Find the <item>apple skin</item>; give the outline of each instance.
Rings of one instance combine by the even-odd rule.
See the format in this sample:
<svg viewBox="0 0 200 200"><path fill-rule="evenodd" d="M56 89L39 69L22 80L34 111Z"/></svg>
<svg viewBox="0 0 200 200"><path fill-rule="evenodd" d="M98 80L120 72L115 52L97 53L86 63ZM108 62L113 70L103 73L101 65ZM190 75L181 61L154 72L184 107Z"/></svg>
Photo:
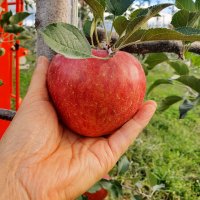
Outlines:
<svg viewBox="0 0 200 200"><path fill-rule="evenodd" d="M47 84L50 95L60 118L67 127L79 134L84 136L95 137L106 135L111 133L120 127L131 118L133 117L143 103L146 89L146 78L142 67L139 61L134 57L126 52L118 51L112 58L105 60L96 58L80 59L70 59L58 54L53 58L50 64L47 75ZM108 56L107 50L92 50L93 55L104 58Z"/></svg>
<svg viewBox="0 0 200 200"><path fill-rule="evenodd" d="M107 197L108 193L105 189L102 188L102 189L94 193L91 193L87 192L83 195L85 196L89 199L87 200L103 200Z"/></svg>

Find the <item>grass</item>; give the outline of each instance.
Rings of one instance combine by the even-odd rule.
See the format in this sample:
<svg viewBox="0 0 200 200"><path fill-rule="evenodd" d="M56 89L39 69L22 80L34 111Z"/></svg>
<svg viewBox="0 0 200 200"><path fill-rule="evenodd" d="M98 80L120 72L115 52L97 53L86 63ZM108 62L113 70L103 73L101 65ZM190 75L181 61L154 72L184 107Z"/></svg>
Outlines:
<svg viewBox="0 0 200 200"><path fill-rule="evenodd" d="M122 199L151 200L200 200L200 122L199 109L190 112L185 120L178 120L178 105L174 105L164 113L157 112L151 122L136 141L135 144L130 147L126 154L130 161L130 166L128 171L123 176L116 176L116 168L113 169L111 173L114 179L119 180L123 185L123 190L124 194ZM160 86L153 91L149 97L149 99L153 99L159 102L161 98L171 95L182 94L183 90L182 88L176 88L172 86ZM25 70L21 71L21 95L24 96L27 90L33 69L27 71ZM148 75L148 85L156 79L170 75L166 71L158 68Z"/></svg>

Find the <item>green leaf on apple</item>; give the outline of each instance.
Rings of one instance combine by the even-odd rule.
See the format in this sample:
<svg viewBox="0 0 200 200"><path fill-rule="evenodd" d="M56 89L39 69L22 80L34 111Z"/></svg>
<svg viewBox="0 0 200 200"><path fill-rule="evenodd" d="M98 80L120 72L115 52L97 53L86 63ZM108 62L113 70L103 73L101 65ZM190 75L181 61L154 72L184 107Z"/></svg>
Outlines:
<svg viewBox="0 0 200 200"><path fill-rule="evenodd" d="M129 7L131 6L134 1L135 0L116 0L118 1L114 0L106 0L107 8L109 12L116 16L122 15L122 14L126 12Z"/></svg>
<svg viewBox="0 0 200 200"><path fill-rule="evenodd" d="M88 58L92 57L91 48L89 43L82 32L79 29L72 25L60 22L58 23L54 23L47 26L41 33L43 37L45 42L52 50L65 56L71 58Z"/></svg>

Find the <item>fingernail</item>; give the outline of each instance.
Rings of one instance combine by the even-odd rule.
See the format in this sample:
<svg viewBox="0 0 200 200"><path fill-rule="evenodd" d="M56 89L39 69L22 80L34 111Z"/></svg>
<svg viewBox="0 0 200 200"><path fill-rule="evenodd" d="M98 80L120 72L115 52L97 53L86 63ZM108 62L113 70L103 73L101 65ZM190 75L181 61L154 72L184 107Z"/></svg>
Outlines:
<svg viewBox="0 0 200 200"><path fill-rule="evenodd" d="M157 103L155 101L151 100L150 100L146 102L146 105L150 105L156 109L157 107Z"/></svg>

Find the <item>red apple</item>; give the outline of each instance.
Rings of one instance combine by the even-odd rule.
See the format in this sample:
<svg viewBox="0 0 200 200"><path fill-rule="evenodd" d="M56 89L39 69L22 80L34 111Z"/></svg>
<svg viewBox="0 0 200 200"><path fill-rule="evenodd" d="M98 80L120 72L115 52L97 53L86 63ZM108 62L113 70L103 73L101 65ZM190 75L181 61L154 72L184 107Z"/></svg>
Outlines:
<svg viewBox="0 0 200 200"><path fill-rule="evenodd" d="M139 61L134 57L126 52L118 51L112 58L105 60L96 58L80 59L70 59L58 54L52 59L48 70L47 79L47 83L50 95L61 119L66 126L80 135L94 137L105 135L111 133L120 127L131 118L133 117L143 103L146 87L146 81L143 69ZM93 55L104 58L108 56L107 51L101 50L93 50Z"/></svg>
<svg viewBox="0 0 200 200"><path fill-rule="evenodd" d="M89 199L87 200L104 200L108 194L108 192L104 189L102 187L102 189L94 193L91 193L87 192L83 195L85 196Z"/></svg>

